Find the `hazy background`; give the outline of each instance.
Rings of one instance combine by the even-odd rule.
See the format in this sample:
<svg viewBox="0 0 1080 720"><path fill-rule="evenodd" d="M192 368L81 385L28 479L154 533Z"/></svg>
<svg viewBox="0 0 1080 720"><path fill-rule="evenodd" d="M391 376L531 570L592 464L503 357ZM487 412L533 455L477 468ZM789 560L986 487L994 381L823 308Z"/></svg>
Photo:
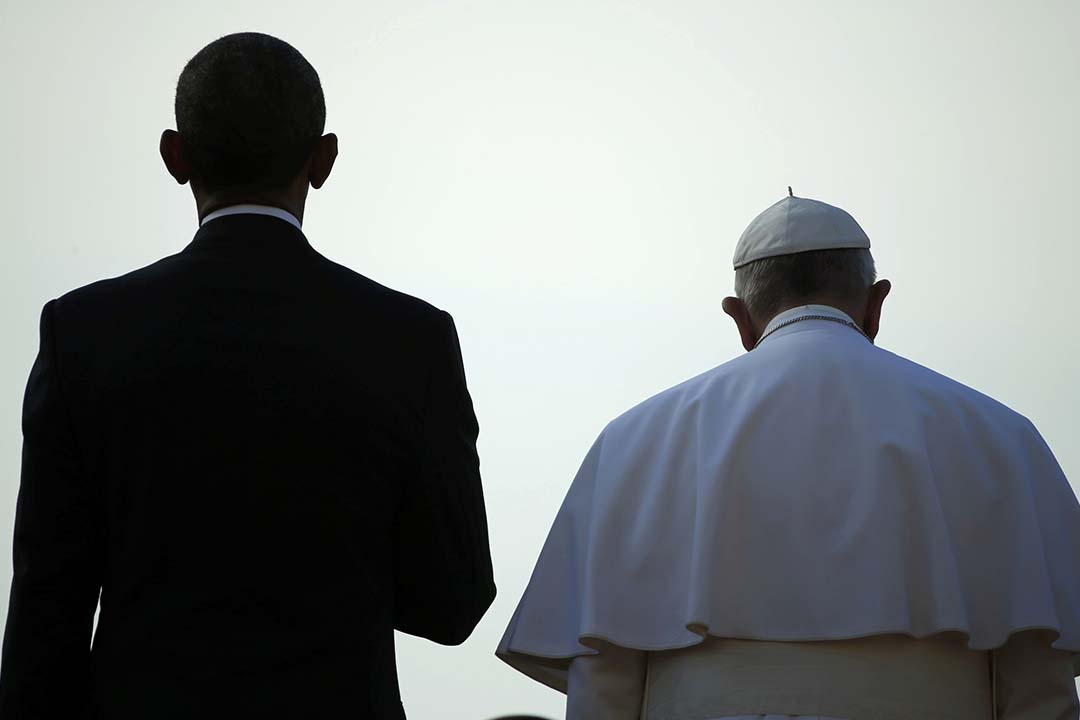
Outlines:
<svg viewBox="0 0 1080 720"><path fill-rule="evenodd" d="M747 222L787 191L840 205L852 213L870 235L881 275L894 281L877 343L1000 399L1036 422L1075 486L1079 488L1080 333L1074 308L1078 250L1077 205L1080 111L1080 4L1073 2L827 2L822 3L514 1L277 3L257 2L0 2L0 142L4 261L0 266L0 470L0 617L6 617L12 530L20 466L22 393L37 349L40 306L72 288L145 265L188 244L198 222L190 192L167 176L156 151L161 129L174 126L173 93L180 69L199 48L223 34L250 29L277 35L296 46L320 72L328 107L327 129L340 136L340 157L327 185L310 196L304 231L322 254L451 312L458 323L469 382L481 426L480 447L499 597L469 642L451 649L399 635L400 681L410 719L475 720L513 711L562 716L563 697L512 671L492 656L569 482L602 425L639 400L743 352L719 301L731 291L733 245Z"/></svg>

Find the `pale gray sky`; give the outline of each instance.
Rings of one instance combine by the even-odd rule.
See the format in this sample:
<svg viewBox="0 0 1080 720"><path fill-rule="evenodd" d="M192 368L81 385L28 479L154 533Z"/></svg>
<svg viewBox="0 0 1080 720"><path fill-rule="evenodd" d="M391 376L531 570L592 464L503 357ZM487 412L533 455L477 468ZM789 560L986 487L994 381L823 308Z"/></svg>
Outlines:
<svg viewBox="0 0 1080 720"><path fill-rule="evenodd" d="M748 221L794 186L796 193L849 209L871 237L880 273L894 282L877 343L989 394L1034 420L1077 489L1080 485L1080 379L1074 281L1080 253L1076 217L1080 114L1080 5L1075 2L829 2L807 3L518 1L297 3L193 0L181 3L0 1L0 79L6 95L0 119L2 212L7 226L6 260L0 268L0 316L7 349L0 358L0 615L6 617L13 519L20 463L22 393L36 350L40 306L73 287L143 266L188 244L197 224L191 193L168 178L156 153L160 130L171 126L174 84L187 58L219 35L250 29L277 35L295 45L319 70L328 102L327 130L339 134L341 154L328 184L310 197L304 231L319 252L395 288L422 297L454 314L481 428L480 447L499 597L466 646L448 649L399 635L399 666L404 703L412 719L474 720L519 710L561 716L562 697L513 672L492 656L567 486L591 442L607 420L649 395L743 352L719 301L731 291L734 242Z"/></svg>

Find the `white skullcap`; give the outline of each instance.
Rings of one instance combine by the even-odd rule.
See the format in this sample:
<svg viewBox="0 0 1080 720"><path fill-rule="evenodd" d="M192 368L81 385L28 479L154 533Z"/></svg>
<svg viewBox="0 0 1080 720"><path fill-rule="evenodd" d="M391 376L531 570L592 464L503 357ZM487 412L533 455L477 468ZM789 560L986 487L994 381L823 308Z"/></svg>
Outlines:
<svg viewBox="0 0 1080 720"><path fill-rule="evenodd" d="M765 258L817 250L851 248L870 248L870 239L850 214L840 208L815 200L791 196L789 187L789 195L765 210L752 221L740 237L734 255L734 268Z"/></svg>

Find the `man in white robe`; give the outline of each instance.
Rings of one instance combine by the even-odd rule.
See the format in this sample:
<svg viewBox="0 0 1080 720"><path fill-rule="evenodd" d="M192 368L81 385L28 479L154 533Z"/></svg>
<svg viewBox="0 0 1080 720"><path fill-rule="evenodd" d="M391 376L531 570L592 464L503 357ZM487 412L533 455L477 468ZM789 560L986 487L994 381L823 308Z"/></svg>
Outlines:
<svg viewBox="0 0 1080 720"><path fill-rule="evenodd" d="M1076 676L1080 671L1080 504L1050 450L1030 420L972 389L874 345L889 281L877 281L868 238L850 214L825 203L792 196L759 214L740 238L735 255L736 295L723 302L749 352L646 400L609 423L591 447L558 513L529 583L496 654L528 676L567 694L568 720L703 720L795 716L868 720L1077 720Z"/></svg>

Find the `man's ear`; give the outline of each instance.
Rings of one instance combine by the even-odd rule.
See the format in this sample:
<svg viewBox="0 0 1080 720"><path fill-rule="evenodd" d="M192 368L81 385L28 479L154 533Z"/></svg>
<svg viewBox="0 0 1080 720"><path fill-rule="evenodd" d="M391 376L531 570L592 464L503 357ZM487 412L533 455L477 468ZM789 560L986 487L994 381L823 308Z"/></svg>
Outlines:
<svg viewBox="0 0 1080 720"><path fill-rule="evenodd" d="M181 185L186 184L191 178L191 167L184 153L183 140L176 130L167 129L162 132L159 144L159 152L169 174Z"/></svg>
<svg viewBox="0 0 1080 720"><path fill-rule="evenodd" d="M863 330L872 341L878 333L882 306L891 289L891 283L887 280L879 280L870 289L862 325Z"/></svg>
<svg viewBox="0 0 1080 720"><path fill-rule="evenodd" d="M323 185L330 174L338 153L338 140L336 134L330 133L321 137L317 142L309 164L308 179L312 188L318 189Z"/></svg>
<svg viewBox="0 0 1080 720"><path fill-rule="evenodd" d="M753 350L758 340L758 336L750 314L744 302L735 297L726 297L722 302L722 307L725 313L732 317L737 326L743 346L748 351Z"/></svg>

